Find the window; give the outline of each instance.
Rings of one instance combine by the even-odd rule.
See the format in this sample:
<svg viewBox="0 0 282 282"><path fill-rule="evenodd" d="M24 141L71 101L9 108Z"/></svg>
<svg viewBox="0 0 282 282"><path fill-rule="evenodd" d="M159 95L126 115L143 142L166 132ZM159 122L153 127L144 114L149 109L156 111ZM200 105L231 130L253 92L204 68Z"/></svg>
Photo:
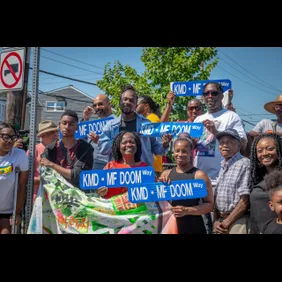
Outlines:
<svg viewBox="0 0 282 282"><path fill-rule="evenodd" d="M65 101L46 101L46 110L51 112L52 111L57 111L61 112L65 110Z"/></svg>

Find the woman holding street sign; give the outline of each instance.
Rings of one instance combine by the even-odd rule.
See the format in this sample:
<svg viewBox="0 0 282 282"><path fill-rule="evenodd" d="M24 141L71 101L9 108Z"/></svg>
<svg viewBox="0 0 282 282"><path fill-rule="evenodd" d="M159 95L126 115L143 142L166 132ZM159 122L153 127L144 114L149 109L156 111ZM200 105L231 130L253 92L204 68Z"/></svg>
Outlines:
<svg viewBox="0 0 282 282"><path fill-rule="evenodd" d="M142 151L141 146L141 142L139 136L135 132L131 132L121 131L115 138L113 144L112 153L114 160L110 162L106 165L104 169L115 169L124 168L143 167L148 165L140 160ZM128 191L126 187L118 188L112 188L102 187L97 190L97 192L99 195L107 199L117 195L123 194Z"/></svg>
<svg viewBox="0 0 282 282"><path fill-rule="evenodd" d="M177 222L178 234L206 234L206 231L202 215L211 212L213 209L214 204L212 186L209 177L202 171L193 166L193 152L192 154L193 146L192 141L187 133L183 133L179 135L174 144L174 155L177 166L174 168L169 170L165 170L160 177L159 181L167 182L181 180L203 179L205 181L208 194L200 203L200 199L193 199L173 200L171 203L173 212L176 218Z"/></svg>
<svg viewBox="0 0 282 282"><path fill-rule="evenodd" d="M26 190L26 186L28 178L28 159L24 150L13 147L14 143L18 138L15 128L8 123L2 122L0 125L0 234L11 234L11 226L13 223L13 213L16 225L20 224L21 220L20 214L25 200ZM18 169L20 173L16 173Z"/></svg>

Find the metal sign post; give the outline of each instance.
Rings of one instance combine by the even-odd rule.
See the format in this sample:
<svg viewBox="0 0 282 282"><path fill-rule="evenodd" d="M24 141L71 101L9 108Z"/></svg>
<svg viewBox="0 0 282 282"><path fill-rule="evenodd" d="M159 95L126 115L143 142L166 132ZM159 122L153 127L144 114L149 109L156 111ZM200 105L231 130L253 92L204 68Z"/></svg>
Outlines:
<svg viewBox="0 0 282 282"><path fill-rule="evenodd" d="M40 47L34 47L33 71L32 80L32 95L31 99L30 122L30 130L29 153L29 174L27 191L26 206L26 218L25 233L27 233L28 228L32 212L33 200L34 173L34 160L36 156L35 153L36 138L37 116L37 112L36 108L38 99L38 95L39 73L40 51Z"/></svg>

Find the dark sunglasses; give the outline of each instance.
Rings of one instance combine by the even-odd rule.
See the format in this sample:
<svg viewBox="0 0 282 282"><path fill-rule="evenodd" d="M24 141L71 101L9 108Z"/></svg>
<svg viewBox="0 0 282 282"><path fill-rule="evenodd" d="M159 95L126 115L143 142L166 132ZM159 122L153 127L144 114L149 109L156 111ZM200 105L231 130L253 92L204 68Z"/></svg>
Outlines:
<svg viewBox="0 0 282 282"><path fill-rule="evenodd" d="M208 91L206 92L205 93L204 91L203 96L208 96L210 94L214 97L218 95L219 94L221 93L218 91Z"/></svg>
<svg viewBox="0 0 282 282"><path fill-rule="evenodd" d="M0 134L1 138L6 142L10 142L12 139L12 142L15 142L19 139L17 135L9 136L11 135L5 134Z"/></svg>
<svg viewBox="0 0 282 282"><path fill-rule="evenodd" d="M197 106L191 106L193 107L188 107L188 110L193 111L193 110L200 111L201 109L201 107Z"/></svg>

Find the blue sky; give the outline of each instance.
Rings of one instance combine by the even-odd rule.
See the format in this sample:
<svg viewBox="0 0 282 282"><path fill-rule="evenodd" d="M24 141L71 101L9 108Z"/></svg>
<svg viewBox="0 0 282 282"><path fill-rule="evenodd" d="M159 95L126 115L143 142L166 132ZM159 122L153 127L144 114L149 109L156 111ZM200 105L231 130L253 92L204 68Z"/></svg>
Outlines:
<svg viewBox="0 0 282 282"><path fill-rule="evenodd" d="M234 90L234 94L233 103L237 112L244 120L255 124L263 118L275 118L275 116L264 110L263 105L267 102L274 101L278 95L282 94L282 48L278 47L218 47L219 62L216 68L211 73L210 79L230 79ZM107 62L114 63L114 61L120 61L123 65L128 64L140 73L144 71L144 66L140 59L142 52L142 47L42 47L41 52L40 69L51 72L95 83L98 79L102 78L104 67ZM40 73L39 88L42 91L47 91L66 86L70 84L93 97L102 92L98 87ZM246 123L246 130L249 131L253 126ZM67 57L72 58L73 60L66 58Z"/></svg>

